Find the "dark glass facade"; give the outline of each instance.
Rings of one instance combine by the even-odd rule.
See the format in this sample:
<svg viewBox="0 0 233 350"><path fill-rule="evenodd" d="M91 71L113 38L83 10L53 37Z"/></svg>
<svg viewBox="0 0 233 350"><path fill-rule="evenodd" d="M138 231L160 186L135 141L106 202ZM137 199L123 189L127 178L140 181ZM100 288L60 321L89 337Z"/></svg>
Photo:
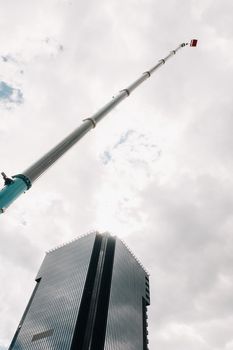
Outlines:
<svg viewBox="0 0 233 350"><path fill-rule="evenodd" d="M108 317L106 333L105 348L107 350L134 350L138 349L147 350L146 344L143 343L143 340L146 335L147 329L143 329L143 322L146 322L143 312L143 300L145 300L145 306L149 304L149 295L146 291L146 281L147 275L142 267L135 258L121 241L117 238L116 243L115 254L112 278L111 291L109 305Z"/></svg>
<svg viewBox="0 0 233 350"><path fill-rule="evenodd" d="M122 241L107 234L101 235L97 233L91 233L61 247L55 249L47 253L36 278L36 285L10 346L8 350L48 350L52 349L71 350L147 350L147 318L146 311L149 304L149 280L146 272Z"/></svg>

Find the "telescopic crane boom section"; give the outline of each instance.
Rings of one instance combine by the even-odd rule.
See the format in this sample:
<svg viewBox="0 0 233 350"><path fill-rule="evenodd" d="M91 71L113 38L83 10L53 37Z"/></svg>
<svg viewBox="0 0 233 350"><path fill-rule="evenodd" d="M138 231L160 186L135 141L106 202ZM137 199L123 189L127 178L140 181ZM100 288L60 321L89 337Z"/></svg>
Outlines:
<svg viewBox="0 0 233 350"><path fill-rule="evenodd" d="M4 186L0 192L0 213L3 213L8 206L12 203L23 193L30 188L35 180L36 180L50 167L64 154L86 134L87 132L96 127L97 123L104 117L117 105L128 96L141 84L146 80L160 67L170 58L176 54L180 49L190 44L188 43L181 43L176 49L171 51L166 57L162 59L154 66L150 69L144 72L140 77L127 87L119 91L119 92L116 96L93 115L83 120L83 123L70 134L48 152L23 172L8 178L5 173L1 172L4 182ZM192 39L190 46L196 46L196 39Z"/></svg>

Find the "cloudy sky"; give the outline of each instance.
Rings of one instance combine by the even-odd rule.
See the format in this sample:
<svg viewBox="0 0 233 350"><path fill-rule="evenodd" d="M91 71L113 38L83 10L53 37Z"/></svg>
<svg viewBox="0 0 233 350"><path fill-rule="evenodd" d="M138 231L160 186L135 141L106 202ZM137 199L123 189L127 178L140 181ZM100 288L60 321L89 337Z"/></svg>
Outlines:
<svg viewBox="0 0 233 350"><path fill-rule="evenodd" d="M150 273L151 293L151 305L149 309L149 332L150 350L233 350L233 186L232 119L233 31L232 19L233 5L232 0L168 0L163 2L155 0L85 0L34 0L0 0L0 150L1 170L11 175L21 172L110 99L182 42L195 38L200 39L198 48L184 48L119 106L51 169L1 217L0 242L0 350L7 349L33 289L35 275L47 250L91 230L108 231L123 238Z"/></svg>

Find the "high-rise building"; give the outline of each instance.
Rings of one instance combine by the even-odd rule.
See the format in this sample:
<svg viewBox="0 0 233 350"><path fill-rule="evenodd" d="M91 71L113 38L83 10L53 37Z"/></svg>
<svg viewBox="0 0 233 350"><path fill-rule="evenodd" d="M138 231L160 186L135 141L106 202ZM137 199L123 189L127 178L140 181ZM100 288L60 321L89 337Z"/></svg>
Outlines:
<svg viewBox="0 0 233 350"><path fill-rule="evenodd" d="M142 266L121 240L108 234L101 234L94 232L48 252L36 277L36 285L8 350L55 350L148 350L147 331L147 307L150 303L149 290L149 279L147 273Z"/></svg>

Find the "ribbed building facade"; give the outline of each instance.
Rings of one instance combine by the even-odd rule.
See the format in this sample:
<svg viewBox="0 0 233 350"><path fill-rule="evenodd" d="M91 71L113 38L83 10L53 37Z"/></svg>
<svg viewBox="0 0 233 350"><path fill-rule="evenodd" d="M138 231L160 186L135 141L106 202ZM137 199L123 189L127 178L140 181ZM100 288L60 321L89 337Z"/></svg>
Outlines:
<svg viewBox="0 0 233 350"><path fill-rule="evenodd" d="M9 350L122 350L148 350L147 329L147 307L150 303L148 274L122 241L116 237L105 234L101 234L94 232L53 250L47 253L36 278L36 285L28 304L11 343Z"/></svg>

